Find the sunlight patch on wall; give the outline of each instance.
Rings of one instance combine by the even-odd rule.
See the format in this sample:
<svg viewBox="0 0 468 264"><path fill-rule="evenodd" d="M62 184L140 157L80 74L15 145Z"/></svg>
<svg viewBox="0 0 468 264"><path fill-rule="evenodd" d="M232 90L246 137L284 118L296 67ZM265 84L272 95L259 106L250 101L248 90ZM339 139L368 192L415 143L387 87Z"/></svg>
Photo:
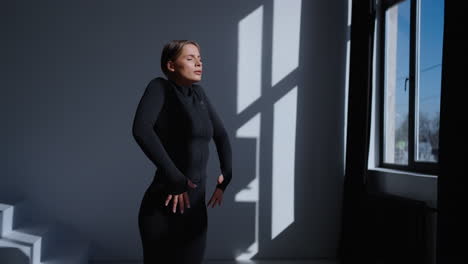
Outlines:
<svg viewBox="0 0 468 264"><path fill-rule="evenodd" d="M297 86L275 103L274 108L273 160L272 197L272 222L271 239L273 239L291 224L294 222L294 204L295 154L296 124Z"/></svg>
<svg viewBox="0 0 468 264"><path fill-rule="evenodd" d="M285 91L283 96L276 101L266 102L262 101L260 105L261 109L240 126L236 132L236 138L256 138L255 159L255 178L235 195L235 202L248 202L255 203L255 241L243 252L237 256L236 260L249 260L258 253L260 247L259 242L259 221L260 187L268 187L261 184L260 173L260 156L261 117L263 108L273 108L272 154L271 225L271 240L276 237L294 222L294 203L296 126L298 85L293 83L290 87L280 87ZM237 81L237 114L241 113L254 103L262 98L262 73L271 71L271 86L267 89L278 89L277 84L297 69L299 62L301 8L302 0L273 0L272 55L272 64L263 70L262 66L263 28L263 6L258 7L239 22L238 27L238 58ZM268 40L265 45L271 45ZM266 86L270 86L267 81Z"/></svg>
<svg viewBox="0 0 468 264"><path fill-rule="evenodd" d="M262 52L263 16L263 6L260 6L239 22L238 27L238 59L237 82L237 115L244 110L261 96ZM240 202L252 202L256 204L255 221L255 241L249 246L247 250L236 257L237 260L250 260L258 251L259 195L259 177L260 119L261 113L257 114L240 127L236 133L236 138L256 138L256 144L255 177L246 187L236 194L235 201Z"/></svg>
<svg viewBox="0 0 468 264"><path fill-rule="evenodd" d="M261 79L262 45L263 23L263 6L261 6L255 10L239 22L238 27L238 58L237 81L237 92L238 96L237 105L237 113L241 112L261 96Z"/></svg>
<svg viewBox="0 0 468 264"><path fill-rule="evenodd" d="M278 83L282 79L297 68L299 64L299 58L301 10L301 0L274 0L273 23L273 43L272 66L272 87Z"/></svg>
<svg viewBox="0 0 468 264"><path fill-rule="evenodd" d="M248 185L248 186L236 194L235 199L236 202L251 202L255 203L256 212L255 215L255 230L256 230L254 243L251 244L247 250L236 258L238 260L248 260L258 252L258 240L259 218L259 168L260 160L259 162L260 144L260 113L256 114L256 115L240 128L237 130L236 137L241 138L252 138L256 139L256 146L255 169L255 177Z"/></svg>

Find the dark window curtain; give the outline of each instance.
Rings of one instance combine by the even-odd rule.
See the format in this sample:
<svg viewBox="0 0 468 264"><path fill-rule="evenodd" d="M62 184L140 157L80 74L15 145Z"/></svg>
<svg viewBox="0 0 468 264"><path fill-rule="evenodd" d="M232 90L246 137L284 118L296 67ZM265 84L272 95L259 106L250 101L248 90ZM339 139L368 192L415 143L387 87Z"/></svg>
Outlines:
<svg viewBox="0 0 468 264"><path fill-rule="evenodd" d="M467 101L466 92L467 88L466 67L466 54L467 43L465 34L466 30L466 8L462 8L462 1L450 1L446 0L445 6L442 71L441 110L440 114L439 153L440 171L438 179L438 197L437 240L437 263L443 264L460 263L466 263L468 245L466 241L468 220L466 216L466 197L468 192L466 159L468 149L466 135L467 114Z"/></svg>
<svg viewBox="0 0 468 264"><path fill-rule="evenodd" d="M372 80L372 60L374 20L373 11L373 0L352 1L352 14L351 37L349 90L346 166L343 193L342 226L338 256L342 263L369 263L366 259L367 251L367 240L365 235L366 191L366 180L369 145Z"/></svg>

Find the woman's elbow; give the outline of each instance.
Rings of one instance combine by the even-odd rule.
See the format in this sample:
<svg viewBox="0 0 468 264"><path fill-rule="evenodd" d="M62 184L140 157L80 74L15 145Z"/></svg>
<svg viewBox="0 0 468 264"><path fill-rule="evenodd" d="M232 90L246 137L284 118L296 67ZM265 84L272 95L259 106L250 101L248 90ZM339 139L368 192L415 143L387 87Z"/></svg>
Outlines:
<svg viewBox="0 0 468 264"><path fill-rule="evenodd" d="M225 139L229 139L228 133L227 133L226 129L222 128L224 129L216 129L214 134L213 137L216 138L223 140Z"/></svg>
<svg viewBox="0 0 468 264"><path fill-rule="evenodd" d="M144 130L142 126L137 122L134 122L132 128L132 133L133 137L137 142L140 141L143 136L144 132Z"/></svg>
<svg viewBox="0 0 468 264"><path fill-rule="evenodd" d="M222 130L220 131L219 131L215 134L213 138L215 142L216 141L219 142L224 142L229 143L229 136L226 130Z"/></svg>

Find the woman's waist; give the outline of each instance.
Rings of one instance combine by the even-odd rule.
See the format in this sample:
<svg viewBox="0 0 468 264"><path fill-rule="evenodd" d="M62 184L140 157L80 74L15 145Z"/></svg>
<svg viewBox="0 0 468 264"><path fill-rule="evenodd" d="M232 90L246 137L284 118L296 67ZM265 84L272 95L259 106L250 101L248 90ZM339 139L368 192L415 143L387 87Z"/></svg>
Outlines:
<svg viewBox="0 0 468 264"><path fill-rule="evenodd" d="M149 195L155 198L158 197L157 199L162 201L166 199L168 194L169 194L169 190L168 185L160 181L159 181L155 178L148 188L147 189L147 195ZM206 190L205 186L206 186L204 182L202 182L196 185L198 186L194 188L189 187L187 191L188 194L191 202L191 204L197 204L201 202L203 203L205 200L205 196Z"/></svg>
<svg viewBox="0 0 468 264"><path fill-rule="evenodd" d="M206 169L200 169L193 168L189 169L181 170L181 173L187 178L191 180L194 184L200 183L206 179L207 174ZM157 169L154 176L154 180L156 183L165 184L169 184L169 178L163 170Z"/></svg>

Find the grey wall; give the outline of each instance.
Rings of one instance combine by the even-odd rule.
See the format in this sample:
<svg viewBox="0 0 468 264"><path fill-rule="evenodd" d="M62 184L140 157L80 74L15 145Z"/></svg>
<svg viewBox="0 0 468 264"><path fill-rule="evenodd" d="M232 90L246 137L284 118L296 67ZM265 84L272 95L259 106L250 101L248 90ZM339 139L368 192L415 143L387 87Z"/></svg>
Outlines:
<svg viewBox="0 0 468 264"><path fill-rule="evenodd" d="M159 68L160 52L164 44L170 39L194 39L201 44L204 63L203 85L229 131L234 155L234 178L225 195L222 208L209 209L209 224L207 258L231 258L248 247L253 241L255 212L252 206L235 202L234 196L253 175L255 141L235 138L235 131L241 124L236 114L237 30L239 21L259 6L264 4L264 54L271 53L272 1L109 1L10 1L2 3L1 76L3 126L1 132L3 154L0 191L4 194L22 195L35 201L39 209L57 219L69 224L92 240L92 260L123 259L142 259L137 222L137 214L142 195L151 181L155 168L135 143L131 134L131 127L136 106L149 80L162 74ZM326 258L335 257L340 225L341 191L343 174L344 90L346 47L347 0L303 1L302 8L299 69L285 82L298 84L295 198L295 222L274 240L269 239L271 224L269 216L271 181L272 104L258 105L262 113L261 174L260 235L260 257ZM216 150L212 142L208 176L213 183L206 191L211 196L219 171ZM270 76L270 68L265 68L262 76ZM266 55L262 62L272 62Z"/></svg>

